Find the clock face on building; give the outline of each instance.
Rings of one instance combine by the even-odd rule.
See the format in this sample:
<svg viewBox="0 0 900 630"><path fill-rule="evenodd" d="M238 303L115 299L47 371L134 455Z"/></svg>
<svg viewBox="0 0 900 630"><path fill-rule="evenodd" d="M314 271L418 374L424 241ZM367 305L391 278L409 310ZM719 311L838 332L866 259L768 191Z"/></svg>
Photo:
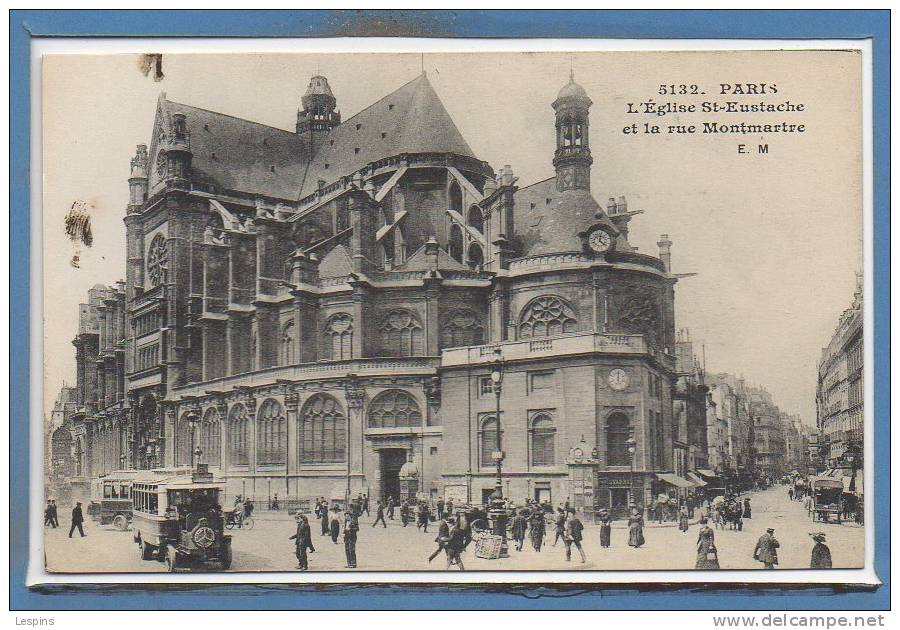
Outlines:
<svg viewBox="0 0 900 630"><path fill-rule="evenodd" d="M629 378L627 373L623 369L616 368L609 373L608 380L611 388L618 391L625 389L629 383Z"/></svg>
<svg viewBox="0 0 900 630"><path fill-rule="evenodd" d="M602 229L596 229L588 236L588 246L594 251L598 253L603 253L609 250L612 244L612 237L608 232Z"/></svg>

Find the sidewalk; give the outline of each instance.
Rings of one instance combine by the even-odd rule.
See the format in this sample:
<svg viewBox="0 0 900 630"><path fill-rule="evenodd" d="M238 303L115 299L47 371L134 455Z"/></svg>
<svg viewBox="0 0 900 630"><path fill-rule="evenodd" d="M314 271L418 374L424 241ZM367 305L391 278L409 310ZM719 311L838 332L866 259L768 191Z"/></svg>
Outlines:
<svg viewBox="0 0 900 630"><path fill-rule="evenodd" d="M294 516L286 511L281 511L261 510L258 508L253 511L253 519L263 521L294 521ZM661 524L654 520L649 521L645 521L644 529L674 528L678 526L678 521L665 521ZM611 521L611 527L615 529L628 529L627 519L620 519ZM583 521L586 529L599 529L600 525L585 517ZM688 521L691 526L698 524L700 519L699 510L697 510L694 517ZM375 519L374 513L370 516L363 515L360 519L363 524ZM315 516L312 512L306 515L312 519L310 520L315 520Z"/></svg>

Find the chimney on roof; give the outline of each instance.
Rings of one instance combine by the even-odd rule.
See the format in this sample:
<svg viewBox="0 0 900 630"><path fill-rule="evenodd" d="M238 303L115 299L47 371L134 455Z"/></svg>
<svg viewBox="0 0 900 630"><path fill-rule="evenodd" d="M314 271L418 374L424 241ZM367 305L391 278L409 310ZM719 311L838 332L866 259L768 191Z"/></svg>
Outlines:
<svg viewBox="0 0 900 630"><path fill-rule="evenodd" d="M627 213L627 204L626 200L624 196L619 196L616 205L616 213Z"/></svg>
<svg viewBox="0 0 900 630"><path fill-rule="evenodd" d="M502 186L509 186L513 185L514 181L514 175L511 165L506 164L501 171L501 180Z"/></svg>
<svg viewBox="0 0 900 630"><path fill-rule="evenodd" d="M497 185L496 181L492 178L488 177L485 181L484 188L484 196L487 197L491 196L497 189Z"/></svg>
<svg viewBox="0 0 900 630"><path fill-rule="evenodd" d="M671 272L671 251L672 241L669 239L668 234L661 234L660 239L657 243L659 250L659 258L663 263L666 273Z"/></svg>
<svg viewBox="0 0 900 630"><path fill-rule="evenodd" d="M607 214L612 215L616 213L617 209L616 201L614 197L609 197L607 205Z"/></svg>

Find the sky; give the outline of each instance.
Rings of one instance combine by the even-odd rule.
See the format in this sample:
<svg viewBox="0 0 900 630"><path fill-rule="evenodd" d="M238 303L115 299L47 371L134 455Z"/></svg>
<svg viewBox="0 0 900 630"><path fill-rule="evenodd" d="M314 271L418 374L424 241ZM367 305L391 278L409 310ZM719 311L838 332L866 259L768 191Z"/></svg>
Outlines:
<svg viewBox="0 0 900 630"><path fill-rule="evenodd" d="M656 255L660 233L671 237L673 272L698 274L676 284L676 328L687 329L710 372L731 372L768 389L783 412L800 414L805 424L815 424L816 364L843 310L849 306L862 263L862 232L860 60L856 53L840 51L679 52L396 54L209 54L164 56L161 82L140 73L138 55L52 55L43 59L44 400L49 409L63 382L74 385L78 305L96 283L110 284L125 276L125 229L122 221L128 197L129 161L139 143L149 144L157 99L162 91L171 99L292 131L300 99L312 74L327 76L344 120L424 71L474 153L497 171L509 163L522 186L553 176L554 118L551 104L572 71L591 99L592 194L604 205L607 197L625 195L630 209L645 211L631 221L629 239L641 252ZM714 99L803 103L806 111L781 114L639 116L627 114L627 104L646 101L691 103ZM805 133L758 136L623 134L629 124L696 124L705 120L805 123ZM93 246L78 248L64 236L63 218L75 201L84 202L92 217ZM775 83L778 93L757 97L718 96L720 83ZM661 97L660 84L697 84L705 96ZM755 152L758 144L769 144L766 156ZM753 151L739 154L741 142ZM79 268L70 264L78 253Z"/></svg>

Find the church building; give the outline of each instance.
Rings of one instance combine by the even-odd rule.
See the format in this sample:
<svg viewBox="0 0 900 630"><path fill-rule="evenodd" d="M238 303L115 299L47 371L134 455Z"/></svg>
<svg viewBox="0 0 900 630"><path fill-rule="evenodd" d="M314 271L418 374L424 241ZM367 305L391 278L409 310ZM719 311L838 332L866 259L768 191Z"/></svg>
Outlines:
<svg viewBox="0 0 900 630"><path fill-rule="evenodd" d="M428 496L478 503L496 488L499 457L503 495L622 509L646 503L661 488L691 483L675 473L673 458L673 388L676 383L674 285L668 237L660 238L658 257L640 253L629 243L629 222L636 215L621 196L600 204L591 193L590 97L572 76L555 97L548 95L547 125L556 124L556 147L547 147L548 179L521 186L509 165L496 172L470 149L424 73L353 116L343 120L332 87L323 75L311 78L291 132L160 98L149 144L140 144L131 163L130 200L126 209L127 265L124 284L92 298L107 316L91 316L79 334L79 426L85 426L80 468L88 477L116 467L147 468L203 462L228 482L229 492L262 499L276 492L282 500L364 493L377 500L414 489ZM90 454L101 443L113 450L102 458Z"/></svg>

